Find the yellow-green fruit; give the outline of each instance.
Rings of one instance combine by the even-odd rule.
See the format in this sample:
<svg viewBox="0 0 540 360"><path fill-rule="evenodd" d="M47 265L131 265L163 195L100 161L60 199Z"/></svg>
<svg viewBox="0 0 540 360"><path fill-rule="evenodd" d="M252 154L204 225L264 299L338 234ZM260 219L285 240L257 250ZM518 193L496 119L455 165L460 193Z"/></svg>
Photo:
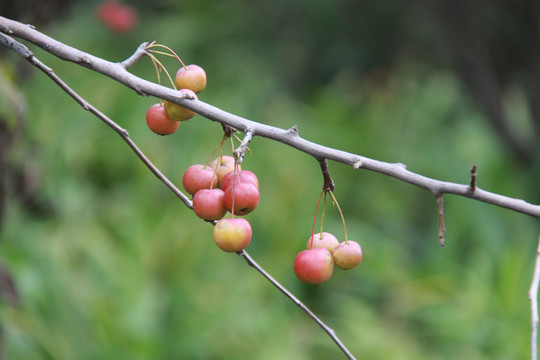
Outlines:
<svg viewBox="0 0 540 360"><path fill-rule="evenodd" d="M197 114L193 111L177 104L165 100L164 104L165 110L168 116L173 119L177 121L184 121L190 119ZM196 94L192 90L186 89L182 89L178 91L189 94L193 99L197 99Z"/></svg>

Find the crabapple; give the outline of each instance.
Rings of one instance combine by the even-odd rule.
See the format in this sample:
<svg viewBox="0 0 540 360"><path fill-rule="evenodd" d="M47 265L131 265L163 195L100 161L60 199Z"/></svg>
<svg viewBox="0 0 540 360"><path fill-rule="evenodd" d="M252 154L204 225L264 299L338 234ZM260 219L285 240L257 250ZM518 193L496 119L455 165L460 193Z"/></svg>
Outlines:
<svg viewBox="0 0 540 360"><path fill-rule="evenodd" d="M307 243L307 249L318 248L326 248L332 255L335 247L340 243L335 236L327 232L323 232L314 234L310 237Z"/></svg>
<svg viewBox="0 0 540 360"><path fill-rule="evenodd" d="M184 188L189 194L195 195L199 190L204 189L209 189L216 186L218 181L213 168L200 164L196 164L191 166L185 171L183 175L182 182Z"/></svg>
<svg viewBox="0 0 540 360"><path fill-rule="evenodd" d="M159 135L168 135L174 133L178 128L181 123L170 118L167 114L163 105L158 103L153 105L147 110L146 117L146 121L148 126L151 131Z"/></svg>
<svg viewBox="0 0 540 360"><path fill-rule="evenodd" d="M197 114L193 111L177 104L169 101L164 102L165 109L169 117L177 121L184 121L190 119ZM193 99L197 99L196 94L192 90L188 89L181 89L177 91L190 95L189 96Z"/></svg>
<svg viewBox="0 0 540 360"><path fill-rule="evenodd" d="M225 192L224 197L224 203L225 207L228 211L237 215L245 215L253 211L258 205L260 195L257 187L251 183L243 182L245 183L240 182L234 186L229 186ZM233 193L234 195L234 210L233 207Z"/></svg>
<svg viewBox="0 0 540 360"><path fill-rule="evenodd" d="M189 89L197 93L205 89L207 81L206 74L203 68L194 64L181 67L177 72L175 78L175 82L178 89Z"/></svg>
<svg viewBox="0 0 540 360"><path fill-rule="evenodd" d="M340 268L346 270L351 269L355 267L361 262L362 258L362 251L360 246L357 242L348 240L341 243L334 248L333 256L335 264Z"/></svg>
<svg viewBox="0 0 540 360"><path fill-rule="evenodd" d="M217 220L221 219L225 215L227 211L224 206L223 201L224 192L220 189L202 189L196 192L194 196L192 201L193 209L196 215L200 218L206 220Z"/></svg>
<svg viewBox="0 0 540 360"><path fill-rule="evenodd" d="M131 6L122 4L118 1L110 0L108 1L104 1L99 7L96 12L97 17L105 24L109 27L109 29L116 33L125 33L130 31L134 26L137 20L137 11Z"/></svg>
<svg viewBox="0 0 540 360"><path fill-rule="evenodd" d="M234 176L234 171L228 173L221 179L220 184L221 189L225 190L234 183L237 184L243 182L251 183L259 188L259 184L257 176L252 172L248 170L239 170L236 175L236 180Z"/></svg>
<svg viewBox="0 0 540 360"><path fill-rule="evenodd" d="M218 178L220 182L224 176L230 172L234 172L235 161L234 157L225 155L215 159L215 160L210 163L210 166L216 169L216 173ZM237 172L241 170L241 166L237 163Z"/></svg>
<svg viewBox="0 0 540 360"><path fill-rule="evenodd" d="M213 236L216 243L219 248L227 252L237 252L243 250L250 243L252 235L252 230L249 222L243 218L230 218L225 219L220 219L214 227Z"/></svg>
<svg viewBox="0 0 540 360"><path fill-rule="evenodd" d="M333 272L334 266L332 255L326 248L320 247L322 248L315 248L301 251L296 257L294 261L294 272L300 281L311 284L319 284L329 280Z"/></svg>

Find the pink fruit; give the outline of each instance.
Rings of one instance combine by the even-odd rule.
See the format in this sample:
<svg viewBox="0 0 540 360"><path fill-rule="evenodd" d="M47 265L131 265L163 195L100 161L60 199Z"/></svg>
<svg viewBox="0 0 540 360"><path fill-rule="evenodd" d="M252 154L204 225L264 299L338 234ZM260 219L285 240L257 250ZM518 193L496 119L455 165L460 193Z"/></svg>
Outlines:
<svg viewBox="0 0 540 360"><path fill-rule="evenodd" d="M206 189L215 188L217 184L217 178L214 173L214 169L208 166L203 165L199 164L191 165L183 174L182 183L184 188L189 194L195 195L198 191L202 189Z"/></svg>
<svg viewBox="0 0 540 360"><path fill-rule="evenodd" d="M148 110L146 114L146 121L148 126L151 131L159 135L168 135L173 133L179 128L180 122L174 120L169 117L166 112L163 106L159 103L151 106Z"/></svg>
<svg viewBox="0 0 540 360"><path fill-rule="evenodd" d="M224 199L224 203L225 207L229 212L233 213L233 193L234 195L234 215L245 215L253 211L257 207L259 200L259 192L258 188L254 185L250 183L240 183L235 185L235 187L229 186L225 192Z"/></svg>
<svg viewBox="0 0 540 360"><path fill-rule="evenodd" d="M216 158L215 160L210 163L210 167L216 168L216 173L220 182L224 176L234 170L235 159L231 156L224 155L224 156ZM237 164L237 172L241 171L241 166Z"/></svg>
<svg viewBox="0 0 540 360"><path fill-rule="evenodd" d="M236 175L236 181L235 179L234 172L229 172L221 179L220 184L221 189L225 190L234 183L237 184L243 182L251 183L258 188L259 184L258 179L254 173L248 170L240 170Z"/></svg>
<svg viewBox="0 0 540 360"><path fill-rule="evenodd" d="M316 233L311 237L309 239L307 243L307 249L318 248L325 248L330 251L331 254L333 254L334 249L339 243L336 237L331 234L327 232L320 233ZM313 242L312 240L313 237Z"/></svg>
<svg viewBox="0 0 540 360"><path fill-rule="evenodd" d="M220 219L214 227L213 236L216 243L219 248L227 252L237 252L243 250L250 243L252 235L252 230L248 220L241 218L234 218L230 219Z"/></svg>
<svg viewBox="0 0 540 360"><path fill-rule="evenodd" d="M191 64L180 68L177 73L175 78L175 82L178 89L189 89L197 93L205 89L207 82L206 74L203 68L195 64Z"/></svg>
<svg viewBox="0 0 540 360"><path fill-rule="evenodd" d="M326 248L315 248L313 249L301 251L296 257L294 261L294 272L300 281L311 284L319 284L328 281L332 275L334 266L332 255Z"/></svg>
<svg viewBox="0 0 540 360"><path fill-rule="evenodd" d="M355 267L361 262L362 258L362 251L360 246L357 242L348 240L350 241L340 243L334 249L333 257L336 265L340 268L346 270L351 269Z"/></svg>
<svg viewBox="0 0 540 360"><path fill-rule="evenodd" d="M200 218L206 220L217 220L221 219L225 215L227 211L224 206L223 200L224 192L220 189L202 189L197 191L192 200L193 209L196 215Z"/></svg>
<svg viewBox="0 0 540 360"><path fill-rule="evenodd" d="M116 33L125 33L130 31L135 26L137 19L137 11L131 6L122 4L118 1L104 1L99 7L96 12L97 17L105 24L109 27L109 29Z"/></svg>

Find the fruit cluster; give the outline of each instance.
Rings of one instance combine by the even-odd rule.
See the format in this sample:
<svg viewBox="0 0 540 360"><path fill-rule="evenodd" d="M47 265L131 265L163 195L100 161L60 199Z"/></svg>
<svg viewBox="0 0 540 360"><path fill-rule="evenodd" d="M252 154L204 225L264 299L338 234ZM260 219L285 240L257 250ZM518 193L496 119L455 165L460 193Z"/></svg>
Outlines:
<svg viewBox="0 0 540 360"><path fill-rule="evenodd" d="M214 238L217 245L223 250L229 252L237 252L245 248L250 242L252 233L251 226L246 219L233 217L237 215L242 216L251 213L257 206L259 202L259 183L255 174L248 170L242 170L240 165L236 161L234 157L221 155L208 165L196 164L189 167L183 174L182 183L185 190L193 196L192 202L193 210L199 218L209 221L219 220L216 224L214 230ZM229 219L223 219L228 211L233 216Z"/></svg>
<svg viewBox="0 0 540 360"><path fill-rule="evenodd" d="M153 105L149 108L146 114L146 121L148 126L151 131L159 135L170 135L177 131L181 122L189 119L195 116L195 112L172 102L168 101L164 101ZM197 93L205 89L207 81L206 74L203 68L197 65L193 64L191 65L183 66L177 71L174 82L178 92L186 94L193 99L197 99Z"/></svg>
<svg viewBox="0 0 540 360"><path fill-rule="evenodd" d="M332 196L332 201L336 204L342 218L345 232L345 241L340 243L335 236L330 233L322 231L322 224L324 220L324 211L321 223L321 229L320 233L314 233L309 239L307 243L307 249L300 252L296 257L294 261L294 271L297 277L303 282L311 284L319 284L328 281L333 274L334 264L338 267L344 270L348 270L357 266L362 261L362 250L360 246L357 242L348 240L347 235L344 218L335 198L331 191L325 191L325 201L327 192ZM314 225L317 212L317 210L315 212ZM320 201L320 197L316 208L317 209Z"/></svg>
<svg viewBox="0 0 540 360"><path fill-rule="evenodd" d="M234 217L250 214L259 204L259 183L257 177L253 172L243 169L234 157L223 155L223 145L228 138L233 142L232 134L225 127L225 135L206 164L195 164L188 167L182 178L182 185L187 192L192 195L192 209L199 218L214 223L213 237L219 248L227 252L240 252L251 242L252 230L250 223L246 219ZM307 243L307 249L300 252L294 260L294 273L304 283L319 284L329 280L333 273L334 265L345 270L355 268L362 260L362 250L357 242L348 240L344 217L331 189L325 186L319 197L315 211L312 234ZM176 57L183 66L176 73L174 81L167 75L177 91L188 94L192 99L197 99L197 93L205 89L207 80L205 71L198 65L185 66L178 56L166 46L151 44L147 49L156 68L159 80L161 70L167 71L163 66L151 53L158 53ZM146 116L147 125L155 134L166 135L174 133L182 122L194 116L195 112L172 102L165 101L152 105L148 110ZM328 193L340 212L345 232L345 241L340 243L335 236L327 232L323 232L324 212L326 205L326 198ZM320 233L314 233L317 212L323 193L324 195L324 206ZM174 55L148 49L159 46L166 49ZM219 156L209 162L219 148ZM232 218L224 218L228 211Z"/></svg>

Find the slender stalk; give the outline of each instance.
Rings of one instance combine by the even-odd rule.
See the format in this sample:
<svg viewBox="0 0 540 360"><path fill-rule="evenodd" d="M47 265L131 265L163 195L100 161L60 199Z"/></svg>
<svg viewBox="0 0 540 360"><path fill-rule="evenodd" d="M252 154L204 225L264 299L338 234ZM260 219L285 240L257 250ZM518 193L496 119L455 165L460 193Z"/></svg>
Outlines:
<svg viewBox="0 0 540 360"><path fill-rule="evenodd" d="M531 337L530 341L531 351L531 360L537 360L537 349L538 327L539 323L538 304L538 295L540 279L540 236L539 236L534 269L533 277L528 295L531 305Z"/></svg>

